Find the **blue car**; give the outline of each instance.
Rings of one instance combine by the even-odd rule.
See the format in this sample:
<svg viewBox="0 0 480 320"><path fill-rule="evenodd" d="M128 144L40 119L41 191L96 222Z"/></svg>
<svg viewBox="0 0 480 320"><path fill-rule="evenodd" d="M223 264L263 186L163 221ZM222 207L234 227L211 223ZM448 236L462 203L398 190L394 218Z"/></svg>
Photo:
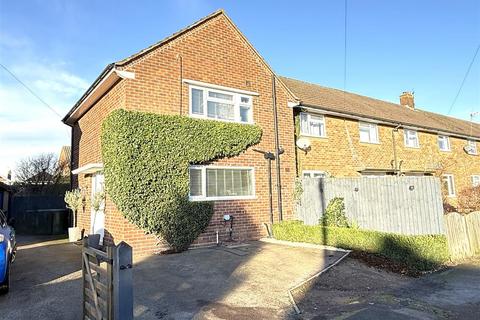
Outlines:
<svg viewBox="0 0 480 320"><path fill-rule="evenodd" d="M15 231L13 227L13 220L7 222L7 217L1 209L0 212L0 294L4 294L8 293L10 285L10 268L15 258L16 250L16 246Z"/></svg>

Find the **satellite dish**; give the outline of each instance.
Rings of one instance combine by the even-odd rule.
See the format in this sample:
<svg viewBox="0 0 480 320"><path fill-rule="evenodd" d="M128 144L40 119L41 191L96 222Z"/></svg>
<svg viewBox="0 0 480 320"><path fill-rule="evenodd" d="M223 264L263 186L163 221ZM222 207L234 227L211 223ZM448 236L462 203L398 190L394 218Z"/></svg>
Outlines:
<svg viewBox="0 0 480 320"><path fill-rule="evenodd" d="M309 139L305 137L300 137L296 142L297 147L303 150L307 150L311 145L311 143Z"/></svg>

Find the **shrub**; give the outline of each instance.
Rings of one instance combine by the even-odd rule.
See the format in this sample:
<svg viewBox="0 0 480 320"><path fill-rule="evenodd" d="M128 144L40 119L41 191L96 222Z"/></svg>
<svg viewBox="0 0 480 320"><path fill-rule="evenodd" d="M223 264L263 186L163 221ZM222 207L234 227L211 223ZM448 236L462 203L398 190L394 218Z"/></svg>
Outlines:
<svg viewBox="0 0 480 320"><path fill-rule="evenodd" d="M480 186L475 186L477 187L473 187L464 189L459 193L457 198L459 210L460 211L467 213L475 211L480 211Z"/></svg>
<svg viewBox="0 0 480 320"><path fill-rule="evenodd" d="M121 110L115 110L103 122L101 139L106 191L118 208L127 219L147 232L161 235L177 252L186 249L207 226L213 213L213 204L209 202L190 202L188 197L189 193L189 165L204 163L220 158L236 156L260 141L262 132L258 126L197 119L174 115L162 115Z"/></svg>
<svg viewBox="0 0 480 320"><path fill-rule="evenodd" d="M324 226L341 227L349 227L349 223L347 218L345 214L345 207L343 198L335 197L329 203L326 208L325 212L320 220L320 224Z"/></svg>
<svg viewBox="0 0 480 320"><path fill-rule="evenodd" d="M357 251L361 251L369 253L378 254L397 262L403 263L410 267L421 271L425 271L434 269L445 263L449 258L447 242L445 235L426 235L412 236L358 229L346 228L315 226L308 226L299 221L287 221L275 224L273 228L275 239L299 242L303 242L327 245Z"/></svg>
<svg viewBox="0 0 480 320"><path fill-rule="evenodd" d="M74 189L74 190L65 192L64 200L67 205L67 209L68 208L72 210L72 227L76 227L76 215L77 211L81 208L83 200L83 198L80 190L78 189Z"/></svg>

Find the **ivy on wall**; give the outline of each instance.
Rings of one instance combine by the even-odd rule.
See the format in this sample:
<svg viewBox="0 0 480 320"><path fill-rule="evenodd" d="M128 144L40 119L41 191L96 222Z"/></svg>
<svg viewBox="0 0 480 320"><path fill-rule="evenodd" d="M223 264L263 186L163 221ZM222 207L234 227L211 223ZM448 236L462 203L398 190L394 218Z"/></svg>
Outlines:
<svg viewBox="0 0 480 320"><path fill-rule="evenodd" d="M167 115L121 110L115 110L105 120L102 126L101 140L106 189L107 193L125 217L131 222L148 232L162 236L175 251L185 250L207 226L213 213L213 202L190 202L188 197L189 193L189 165L204 163L220 158L236 156L261 140L262 131L258 126L189 118L184 116Z"/></svg>

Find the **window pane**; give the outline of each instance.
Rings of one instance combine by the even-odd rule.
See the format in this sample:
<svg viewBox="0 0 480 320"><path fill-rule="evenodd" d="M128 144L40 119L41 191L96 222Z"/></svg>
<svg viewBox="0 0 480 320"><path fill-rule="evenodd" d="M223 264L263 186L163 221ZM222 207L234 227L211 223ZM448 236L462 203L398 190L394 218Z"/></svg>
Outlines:
<svg viewBox="0 0 480 320"><path fill-rule="evenodd" d="M249 112L250 108L245 106L241 106L240 109L240 120L243 122L249 122Z"/></svg>
<svg viewBox="0 0 480 320"><path fill-rule="evenodd" d="M234 105L208 101L207 106L207 113L208 117L220 119L225 120L234 120Z"/></svg>
<svg viewBox="0 0 480 320"><path fill-rule="evenodd" d="M360 128L360 141L366 142L370 142L370 131L364 128Z"/></svg>
<svg viewBox="0 0 480 320"><path fill-rule="evenodd" d="M245 169L213 169L207 169L207 196L210 197L235 196L245 196L252 195L251 180L251 170Z"/></svg>
<svg viewBox="0 0 480 320"><path fill-rule="evenodd" d="M308 125L308 115L305 113L301 113L300 116L300 123L301 133L308 134L309 134Z"/></svg>
<svg viewBox="0 0 480 320"><path fill-rule="evenodd" d="M225 94L213 91L209 91L208 93L209 97L220 99L226 100L233 101L233 95Z"/></svg>
<svg viewBox="0 0 480 320"><path fill-rule="evenodd" d="M193 196L202 196L202 171L201 169L197 169L191 168L190 171L190 195Z"/></svg>
<svg viewBox="0 0 480 320"><path fill-rule="evenodd" d="M243 103L248 104L250 100L250 98L246 97L241 97L241 103Z"/></svg>
<svg viewBox="0 0 480 320"><path fill-rule="evenodd" d="M192 97L192 113L197 114L203 114L203 90L196 89L192 89L192 93L191 91Z"/></svg>

